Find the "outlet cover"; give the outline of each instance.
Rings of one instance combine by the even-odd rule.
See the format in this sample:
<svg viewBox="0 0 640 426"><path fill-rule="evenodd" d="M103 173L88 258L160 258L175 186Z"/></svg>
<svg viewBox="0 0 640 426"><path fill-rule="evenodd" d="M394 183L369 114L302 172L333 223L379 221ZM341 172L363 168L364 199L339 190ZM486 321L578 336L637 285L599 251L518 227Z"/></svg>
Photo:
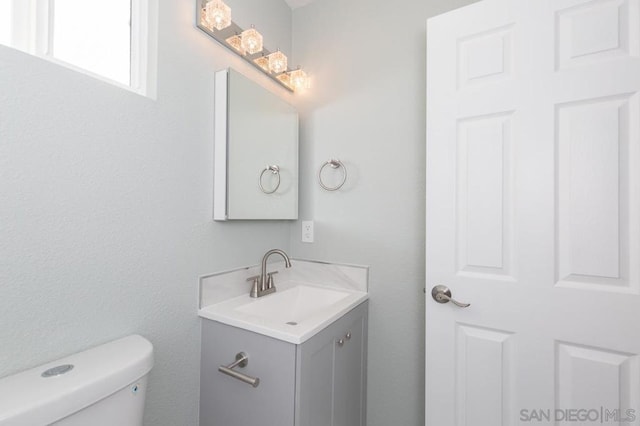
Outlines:
<svg viewBox="0 0 640 426"><path fill-rule="evenodd" d="M312 221L302 221L302 234L301 241L304 242L309 243L313 243L314 241L314 222Z"/></svg>

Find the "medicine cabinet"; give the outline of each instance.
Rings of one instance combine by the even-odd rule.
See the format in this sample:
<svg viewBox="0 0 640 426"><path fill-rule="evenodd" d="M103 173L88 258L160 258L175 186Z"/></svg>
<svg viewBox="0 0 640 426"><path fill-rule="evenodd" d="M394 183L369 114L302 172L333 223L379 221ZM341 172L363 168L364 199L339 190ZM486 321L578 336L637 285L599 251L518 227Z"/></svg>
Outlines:
<svg viewBox="0 0 640 426"><path fill-rule="evenodd" d="M298 215L298 115L294 107L273 93L233 69L225 69L217 72L215 76L214 207L214 220L295 220Z"/></svg>

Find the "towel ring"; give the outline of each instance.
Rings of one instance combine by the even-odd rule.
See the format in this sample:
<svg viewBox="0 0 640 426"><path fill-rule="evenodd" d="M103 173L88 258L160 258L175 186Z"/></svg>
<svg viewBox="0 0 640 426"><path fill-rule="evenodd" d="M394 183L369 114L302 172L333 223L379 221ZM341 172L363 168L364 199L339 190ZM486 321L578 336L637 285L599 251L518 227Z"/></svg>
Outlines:
<svg viewBox="0 0 640 426"><path fill-rule="evenodd" d="M280 185L281 181L280 174L280 170L279 166L275 165L270 165L265 168L261 173L259 179L259 186L262 192L266 194L271 194L275 193L278 189ZM269 170L273 174L277 176L277 183L274 189L270 191L266 190L263 185L262 181L265 173L269 172Z"/></svg>
<svg viewBox="0 0 640 426"><path fill-rule="evenodd" d="M318 173L318 177L320 186L324 189L328 191L335 191L339 189L343 186L346 181L347 177L347 170L343 163L340 160L330 159L322 165ZM325 185L322 179L322 172L326 166L330 166L334 169L340 168L342 169L343 177L341 183L334 187L329 187Z"/></svg>

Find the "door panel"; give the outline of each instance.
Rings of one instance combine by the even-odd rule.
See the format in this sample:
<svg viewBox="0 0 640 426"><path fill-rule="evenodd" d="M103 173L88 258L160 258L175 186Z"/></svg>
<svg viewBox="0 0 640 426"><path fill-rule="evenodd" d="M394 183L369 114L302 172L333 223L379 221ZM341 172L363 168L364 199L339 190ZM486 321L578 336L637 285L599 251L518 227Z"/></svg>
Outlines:
<svg viewBox="0 0 640 426"><path fill-rule="evenodd" d="M456 382L456 400L459 404L456 408L456 415L461 424L473 423L475 419L485 419L487 424L500 425L504 416L508 416L512 408L512 395L514 391L513 372L511 367L514 361L513 342L510 332L491 330L473 326L457 324L456 329Z"/></svg>
<svg viewBox="0 0 640 426"><path fill-rule="evenodd" d="M558 405L562 407L620 407L626 409L631 407L638 397L637 393L640 385L638 381L638 361L637 356L629 354L559 342L557 342L556 348L557 360L556 377L557 397Z"/></svg>
<svg viewBox="0 0 640 426"><path fill-rule="evenodd" d="M557 203L558 209L557 250L558 284L578 288L590 288L611 291L616 286L621 290L630 290L629 266L632 258L638 259L638 253L630 253L629 240L630 201L629 196L629 169L638 167L636 159L629 158L629 140L637 139L638 135L632 135L630 110L637 110L637 97L621 96L587 100L558 106L556 114L557 132Z"/></svg>
<svg viewBox="0 0 640 426"><path fill-rule="evenodd" d="M427 426L487 426L532 424L523 418L522 410L551 413L536 424L557 424L554 410L595 409L623 414L625 409L635 409L636 419L627 421L598 418L605 424L640 425L640 205L640 0L485 0L427 21L427 62L426 409ZM455 299L472 304L466 309L433 301L429 289L438 284L449 286Z"/></svg>
<svg viewBox="0 0 640 426"><path fill-rule="evenodd" d="M497 275L509 278L513 270L512 259L512 224L511 172L512 168L511 149L511 113L480 117L475 117L458 122L457 171L457 261L459 273L469 276L493 278Z"/></svg>

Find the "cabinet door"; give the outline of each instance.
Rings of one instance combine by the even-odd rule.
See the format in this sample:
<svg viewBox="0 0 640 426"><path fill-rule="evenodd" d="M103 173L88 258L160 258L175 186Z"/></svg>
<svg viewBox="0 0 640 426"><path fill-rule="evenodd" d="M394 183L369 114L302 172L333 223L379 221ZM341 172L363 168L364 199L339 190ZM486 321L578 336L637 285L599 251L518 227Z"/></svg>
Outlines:
<svg viewBox="0 0 640 426"><path fill-rule="evenodd" d="M201 378L200 411L200 426L294 426L294 411L296 346L292 344L209 320L202 320ZM235 368L241 373L260 378L260 385L256 388L220 373L218 367L232 362L239 351L245 352L249 357L249 364L244 368Z"/></svg>
<svg viewBox="0 0 640 426"><path fill-rule="evenodd" d="M296 376L296 426L365 426L366 388L366 339L368 302L364 302L314 337L298 347L298 358ZM349 331L352 337L346 341L345 336ZM339 344L339 339L343 339L343 345Z"/></svg>
<svg viewBox="0 0 640 426"><path fill-rule="evenodd" d="M215 137L214 220L229 220L298 219L298 114L294 107L252 80L232 69L217 71L215 102L216 108Z"/></svg>
<svg viewBox="0 0 640 426"><path fill-rule="evenodd" d="M359 316L349 325L343 328L343 335L337 339L343 344L335 346L334 369L334 403L333 426L365 426L365 414L364 410L366 394L366 338L365 334L366 316Z"/></svg>
<svg viewBox="0 0 640 426"><path fill-rule="evenodd" d="M332 426L333 408L333 382L334 372L335 344L334 329L325 330L299 347L299 352L296 376L296 394L297 408L295 413L296 417L296 426Z"/></svg>

